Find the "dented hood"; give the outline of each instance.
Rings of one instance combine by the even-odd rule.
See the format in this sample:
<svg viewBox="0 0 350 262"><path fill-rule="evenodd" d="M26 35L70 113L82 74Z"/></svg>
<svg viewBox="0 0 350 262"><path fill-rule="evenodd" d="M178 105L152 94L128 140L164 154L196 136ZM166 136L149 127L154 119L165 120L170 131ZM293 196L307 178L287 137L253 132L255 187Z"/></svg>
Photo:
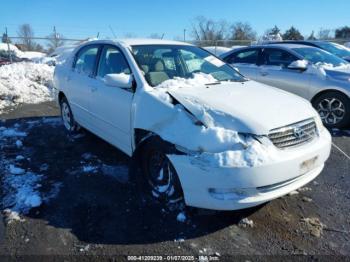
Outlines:
<svg viewBox="0 0 350 262"><path fill-rule="evenodd" d="M167 91L189 111L205 124L208 118L203 113L202 105L206 108L205 112L209 114L214 121L216 125L240 132L256 134L257 135L266 135L272 129L284 126L316 116L316 112L308 101L290 93L252 81L244 82L225 82L215 85L206 85L193 87L179 88Z"/></svg>

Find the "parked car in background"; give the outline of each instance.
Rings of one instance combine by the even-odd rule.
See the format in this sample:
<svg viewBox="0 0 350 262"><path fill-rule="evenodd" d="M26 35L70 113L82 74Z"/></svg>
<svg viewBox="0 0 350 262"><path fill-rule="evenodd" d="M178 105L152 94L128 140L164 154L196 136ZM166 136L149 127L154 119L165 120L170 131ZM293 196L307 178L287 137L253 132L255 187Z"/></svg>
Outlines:
<svg viewBox="0 0 350 262"><path fill-rule="evenodd" d="M12 60L12 62L17 62L28 61L28 59L20 58L16 56L14 52L11 53L11 60L10 58L7 51L3 50L0 50L0 66L8 64L10 64Z"/></svg>
<svg viewBox="0 0 350 262"><path fill-rule="evenodd" d="M7 65L5 64L10 64L10 59L7 57L5 57L0 54L0 66Z"/></svg>
<svg viewBox="0 0 350 262"><path fill-rule="evenodd" d="M70 131L75 130L79 124L131 156L139 157L143 173L139 176L147 193L165 203L176 203L184 199L187 205L211 209L228 210L240 209L258 205L289 193L311 181L321 172L330 153L331 139L329 132L325 129L318 114L307 101L299 97L245 78L230 66L203 49L189 44L172 41L145 39L129 39L120 41L102 40L88 42L76 48L65 62L56 66L53 82L58 90L58 99L65 128Z"/></svg>
<svg viewBox="0 0 350 262"><path fill-rule="evenodd" d="M273 86L298 95L309 100L320 114L322 120L326 126L339 128L347 126L350 121L350 64L344 60L321 49L309 46L293 44L270 44L266 45L253 46L232 51L222 55L222 59L228 63L239 69L241 73L249 78L268 85Z"/></svg>
<svg viewBox="0 0 350 262"><path fill-rule="evenodd" d="M315 47L320 48L333 54L349 62L350 62L350 49L346 47L346 46L331 42L325 41L321 41L301 40L286 40L288 41L272 42L268 43L270 44L274 44L278 43L287 44L299 44L311 46Z"/></svg>

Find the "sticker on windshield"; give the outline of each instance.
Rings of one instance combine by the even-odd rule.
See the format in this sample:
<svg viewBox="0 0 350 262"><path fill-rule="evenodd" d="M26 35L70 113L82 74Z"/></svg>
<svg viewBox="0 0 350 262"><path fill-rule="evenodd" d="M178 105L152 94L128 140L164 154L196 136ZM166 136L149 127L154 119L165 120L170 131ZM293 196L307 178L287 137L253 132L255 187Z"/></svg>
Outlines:
<svg viewBox="0 0 350 262"><path fill-rule="evenodd" d="M210 63L218 67L220 67L224 65L225 63L219 59L213 56L209 56L203 59Z"/></svg>

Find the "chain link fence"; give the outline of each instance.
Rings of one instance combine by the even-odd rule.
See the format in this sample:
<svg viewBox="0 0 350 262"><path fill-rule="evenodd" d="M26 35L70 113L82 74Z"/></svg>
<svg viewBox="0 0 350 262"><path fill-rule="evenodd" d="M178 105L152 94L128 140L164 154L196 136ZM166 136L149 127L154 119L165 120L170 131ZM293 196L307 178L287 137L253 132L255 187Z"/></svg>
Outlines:
<svg viewBox="0 0 350 262"><path fill-rule="evenodd" d="M5 39L5 43L2 43L0 51L0 59L7 59L11 62L15 61L22 58L25 59L25 55L21 57L21 52L26 51L26 53L35 52L40 52L49 55L53 54L54 50L58 47L63 46L62 48L67 47L71 47L79 44L92 38L61 38L39 37L35 37L27 38L10 36ZM215 54L219 54L226 51L230 49L236 48L244 46L248 46L261 43L257 41L245 40L199 40L201 41L194 40L186 41L186 42L202 47L208 48L212 52ZM329 41L334 42L340 44L344 44L350 42L350 39L330 39L321 41ZM27 46L31 46L30 50Z"/></svg>

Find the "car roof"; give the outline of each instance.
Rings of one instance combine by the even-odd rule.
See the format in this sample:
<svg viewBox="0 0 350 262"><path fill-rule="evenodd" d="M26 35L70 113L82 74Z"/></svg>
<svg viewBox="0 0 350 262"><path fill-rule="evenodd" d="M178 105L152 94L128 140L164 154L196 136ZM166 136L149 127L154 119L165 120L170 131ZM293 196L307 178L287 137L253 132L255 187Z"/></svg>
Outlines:
<svg viewBox="0 0 350 262"><path fill-rule="evenodd" d="M134 38L126 39L119 39L99 40L92 40L87 42L90 43L118 43L130 46L139 45L186 45L190 46L191 44L183 42L177 41L159 39L143 38L138 38L132 39Z"/></svg>
<svg viewBox="0 0 350 262"><path fill-rule="evenodd" d="M304 48L318 48L313 46L298 44L279 43L275 43L271 44L263 44L253 45L245 47L235 49L231 51L229 51L219 56L223 59L234 53L236 53L245 50L255 48L272 48L274 47L287 49Z"/></svg>
<svg viewBox="0 0 350 262"><path fill-rule="evenodd" d="M260 46L263 47L276 47L293 48L304 48L306 47L310 48L314 48L312 46L300 44L284 43L272 43L274 44L262 45Z"/></svg>

